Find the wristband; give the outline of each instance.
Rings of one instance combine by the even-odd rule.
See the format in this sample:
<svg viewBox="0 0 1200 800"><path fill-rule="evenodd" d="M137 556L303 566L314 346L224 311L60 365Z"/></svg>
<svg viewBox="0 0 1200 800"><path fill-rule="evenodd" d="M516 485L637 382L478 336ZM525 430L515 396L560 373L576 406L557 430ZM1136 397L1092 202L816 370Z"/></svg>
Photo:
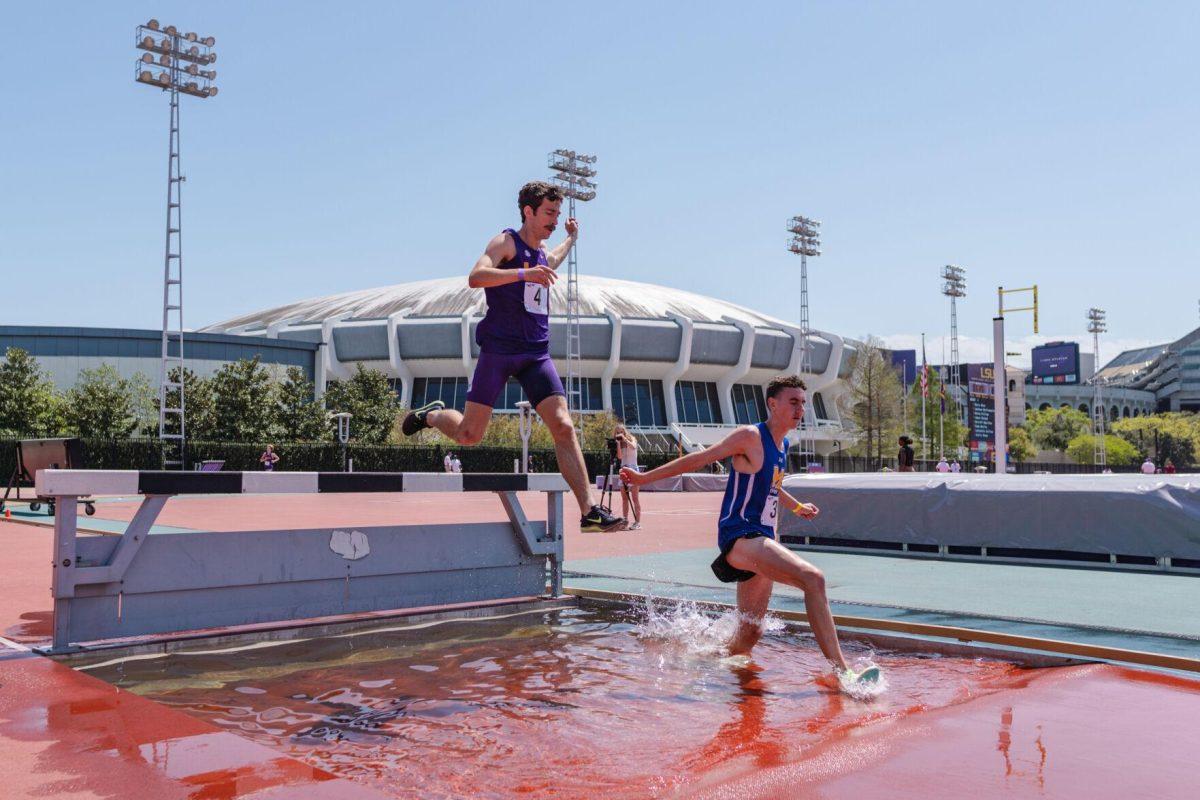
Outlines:
<svg viewBox="0 0 1200 800"><path fill-rule="evenodd" d="M518 281L525 281L525 272L524 268L518 268L517 273Z"/></svg>
<svg viewBox="0 0 1200 800"><path fill-rule="evenodd" d="M803 506L804 504L798 500L796 504L793 508L791 512L798 514Z"/></svg>

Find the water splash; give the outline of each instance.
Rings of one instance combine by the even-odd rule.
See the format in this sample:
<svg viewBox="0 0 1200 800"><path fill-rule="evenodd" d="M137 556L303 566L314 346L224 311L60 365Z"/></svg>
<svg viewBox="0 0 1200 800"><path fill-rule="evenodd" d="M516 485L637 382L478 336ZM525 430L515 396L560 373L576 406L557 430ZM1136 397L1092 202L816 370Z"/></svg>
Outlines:
<svg viewBox="0 0 1200 800"><path fill-rule="evenodd" d="M879 676L877 680L871 681L851 680L846 672L837 672L837 682L839 690L843 693L856 700L867 701L875 700L884 694L888 688L887 676L875 661L872 654L851 659L849 666L856 675L869 668L875 668L879 670Z"/></svg>
<svg viewBox="0 0 1200 800"><path fill-rule="evenodd" d="M640 604L634 606L634 632L639 638L661 642L687 656L707 660L715 659L722 666L745 667L753 661L751 655L730 655L726 648L741 621L763 625L763 634L774 634L787 630L784 621L769 613L762 619L751 617L731 608L720 612L699 605L693 601L658 598L647 592ZM871 701L883 695L888 689L887 680L881 669L878 681L853 681L829 663L829 671L820 682L856 700ZM856 674L870 667L880 668L870 652L851 659L850 666Z"/></svg>
<svg viewBox="0 0 1200 800"><path fill-rule="evenodd" d="M765 633L775 633L783 630L785 626L781 620L769 614L762 618L754 618L732 609L719 612L704 608L689 600L664 600L647 593L640 604L635 606L634 632L639 638L659 640L677 646L689 654L699 656L718 656L729 657L726 648L741 621L760 624Z"/></svg>

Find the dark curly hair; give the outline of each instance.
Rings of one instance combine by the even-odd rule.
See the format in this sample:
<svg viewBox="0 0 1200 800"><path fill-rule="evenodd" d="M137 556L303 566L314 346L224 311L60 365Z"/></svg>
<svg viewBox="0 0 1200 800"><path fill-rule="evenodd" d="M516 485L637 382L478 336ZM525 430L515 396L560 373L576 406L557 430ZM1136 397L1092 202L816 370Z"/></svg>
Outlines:
<svg viewBox="0 0 1200 800"><path fill-rule="evenodd" d="M561 190L557 187L544 181L532 181L527 183L520 189L518 197L518 206L522 224L525 222L523 211L525 207L530 207L532 212L536 213L543 201L561 201L563 197Z"/></svg>
<svg viewBox="0 0 1200 800"><path fill-rule="evenodd" d="M779 392L786 388L798 388L804 390L807 388L804 382L798 375L793 374L791 375L780 375L775 377L767 384L766 393L766 398L769 399L776 396Z"/></svg>

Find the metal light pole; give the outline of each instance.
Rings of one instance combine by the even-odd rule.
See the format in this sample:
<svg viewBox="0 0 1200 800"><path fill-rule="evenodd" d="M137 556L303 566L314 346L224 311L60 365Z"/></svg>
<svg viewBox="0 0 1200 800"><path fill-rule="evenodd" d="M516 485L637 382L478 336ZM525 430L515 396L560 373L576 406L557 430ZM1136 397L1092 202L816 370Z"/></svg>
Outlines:
<svg viewBox="0 0 1200 800"><path fill-rule="evenodd" d="M338 439L342 446L343 464L343 472L347 471L348 464L347 453L347 446L350 435L350 422L353 415L348 412L340 412L329 415L333 421L335 421Z"/></svg>
<svg viewBox="0 0 1200 800"><path fill-rule="evenodd" d="M789 221L787 231L793 235L788 242L787 249L801 257L801 272L800 277L801 299L800 317L801 351L800 373L807 373L811 370L809 341L810 327L808 286L807 285L807 258L820 256L820 222L803 216L794 216ZM806 471L811 459L815 456L815 409L812 402L808 402L798 439L799 451L804 461Z"/></svg>
<svg viewBox="0 0 1200 800"><path fill-rule="evenodd" d="M960 373L960 355L957 323L956 300L966 296L966 286L965 269L955 265L946 265L940 274L943 280L942 294L950 298L951 337L950 342L950 392L959 420L964 422L966 405L965 401L960 404L962 389Z"/></svg>
<svg viewBox="0 0 1200 800"><path fill-rule="evenodd" d="M214 37L201 37L194 33L182 33L173 25L162 27L157 20L152 19L136 29L135 47L143 53L135 63L135 81L168 93L170 110L166 229L164 257L159 406L159 434L164 468L178 467L183 470L185 458L185 419L181 221L181 185L185 178L180 171L180 136L179 93L206 99L219 92L215 85L216 71L208 69L216 60ZM178 368L178 380L172 380L172 367Z"/></svg>
<svg viewBox="0 0 1200 800"><path fill-rule="evenodd" d="M1088 332L1093 334L1094 354L1094 373L1092 377L1093 389L1093 417L1094 463L1097 467L1106 467L1106 413L1104 409L1099 375L1100 363L1099 338L1100 334L1107 331L1106 311L1096 308L1090 308L1087 313L1088 325Z"/></svg>
<svg viewBox="0 0 1200 800"><path fill-rule="evenodd" d="M1033 330L1036 335L1039 331L1038 316L1038 286L1034 286L1008 290L998 286L998 316L993 319L994 389L995 474L1006 474L1007 468L1007 379L1005 369L1004 327L1004 312L1033 311ZM1005 294L1032 292L1032 306L1005 309L1004 302Z"/></svg>
<svg viewBox="0 0 1200 800"><path fill-rule="evenodd" d="M577 436L582 436L582 425L579 416L583 406L582 397L581 340L577 256L578 244L568 253L567 308L567 374L566 389L569 412L576 421ZM592 166L597 160L596 156L559 148L548 155L548 164L553 174L551 181L560 188L568 201L568 218L576 217L575 202L586 202L595 198L597 185L591 180L598 174Z"/></svg>

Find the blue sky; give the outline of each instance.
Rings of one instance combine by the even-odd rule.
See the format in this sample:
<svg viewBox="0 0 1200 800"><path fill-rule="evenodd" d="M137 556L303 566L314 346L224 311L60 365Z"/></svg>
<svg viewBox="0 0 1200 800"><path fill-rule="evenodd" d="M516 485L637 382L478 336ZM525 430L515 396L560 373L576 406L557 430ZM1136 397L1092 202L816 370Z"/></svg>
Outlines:
<svg viewBox="0 0 1200 800"><path fill-rule="evenodd" d="M581 271L686 288L798 321L798 259L784 250L786 219L799 212L823 220L823 256L809 264L813 325L847 335L877 334L900 346L927 332L933 358L949 325L937 274L945 262L967 267L970 294L959 308L965 357L986 358L997 285L1040 284L1043 339L1083 335L1088 305L1109 310L1108 349L1173 339L1197 325L1200 170L1200 57L1194 43L1200 11L1195 3L822 3L654 4L208 2L32 4L8 7L0 37L0 269L6 301L0 323L156 327L160 317L167 109L165 96L133 82L134 26L151 17L217 37L219 97L183 102L185 325L196 327L269 305L341 291L465 273L490 235L515 221L515 191L524 180L544 176L547 151L564 146L598 154L599 196L582 210ZM1027 316L1010 321L1012 348L1033 341Z"/></svg>

